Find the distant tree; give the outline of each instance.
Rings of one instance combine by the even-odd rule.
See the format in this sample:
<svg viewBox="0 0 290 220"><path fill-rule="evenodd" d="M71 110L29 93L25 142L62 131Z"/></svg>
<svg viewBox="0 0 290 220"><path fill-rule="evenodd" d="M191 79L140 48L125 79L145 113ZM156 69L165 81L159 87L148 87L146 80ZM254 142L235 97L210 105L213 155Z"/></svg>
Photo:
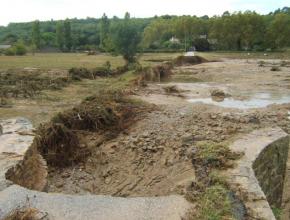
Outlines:
<svg viewBox="0 0 290 220"><path fill-rule="evenodd" d="M56 34L52 32L46 32L42 34L41 37L42 40L44 45L47 47L51 47L55 46L56 38Z"/></svg>
<svg viewBox="0 0 290 220"><path fill-rule="evenodd" d="M40 23L37 19L33 24L32 29L32 44L36 45L37 49L40 49L41 43L40 25Z"/></svg>
<svg viewBox="0 0 290 220"><path fill-rule="evenodd" d="M29 50L32 54L32 55L36 55L35 54L37 50L37 48L35 44L31 44L33 45L30 45Z"/></svg>
<svg viewBox="0 0 290 220"><path fill-rule="evenodd" d="M290 33L290 15L284 14L285 13L281 13L276 15L275 15L274 19L270 24L267 31L267 36L268 44L273 46L271 47L273 48L281 48L285 47L290 46L290 37L289 39Z"/></svg>
<svg viewBox="0 0 290 220"><path fill-rule="evenodd" d="M64 48L64 36L63 27L63 23L59 21L58 23L57 21L56 28L56 44L58 49L62 51Z"/></svg>
<svg viewBox="0 0 290 220"><path fill-rule="evenodd" d="M136 61L136 55L141 38L137 25L130 18L129 12L128 14L127 12L124 19L114 23L111 28L110 32L110 36L112 43L114 51L114 52L123 56L127 63L132 63Z"/></svg>
<svg viewBox="0 0 290 220"><path fill-rule="evenodd" d="M101 19L100 24L100 31L99 35L100 39L100 43L99 47L103 50L107 50L111 49L111 48L109 44L109 40L108 36L109 34L110 22L108 18L105 13L104 13ZM119 18L115 18L116 21Z"/></svg>
<svg viewBox="0 0 290 220"><path fill-rule="evenodd" d="M72 47L72 43L71 28L71 23L67 18L64 22L64 44L66 51L70 51Z"/></svg>

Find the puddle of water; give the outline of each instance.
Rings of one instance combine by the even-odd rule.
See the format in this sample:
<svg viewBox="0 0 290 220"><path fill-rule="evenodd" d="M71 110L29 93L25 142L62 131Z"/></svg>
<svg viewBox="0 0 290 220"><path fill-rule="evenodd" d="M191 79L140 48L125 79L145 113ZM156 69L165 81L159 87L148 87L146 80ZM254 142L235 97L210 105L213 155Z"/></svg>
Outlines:
<svg viewBox="0 0 290 220"><path fill-rule="evenodd" d="M290 103L290 96L285 96L287 95L281 96L274 96L273 94L267 93L259 93L254 96L248 99L244 100L239 100L232 98L226 98L222 101L221 102L215 101L211 98L193 98L188 100L189 102L194 103L199 103L210 104L226 108L250 109L255 108L263 108L273 104L283 104Z"/></svg>

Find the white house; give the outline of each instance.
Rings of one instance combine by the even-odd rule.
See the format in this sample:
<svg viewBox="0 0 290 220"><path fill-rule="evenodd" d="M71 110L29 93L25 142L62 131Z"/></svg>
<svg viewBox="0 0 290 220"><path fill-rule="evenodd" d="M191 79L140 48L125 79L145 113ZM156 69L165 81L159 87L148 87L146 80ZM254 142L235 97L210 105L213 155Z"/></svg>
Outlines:
<svg viewBox="0 0 290 220"><path fill-rule="evenodd" d="M9 49L11 46L12 45L0 45L0 49Z"/></svg>
<svg viewBox="0 0 290 220"><path fill-rule="evenodd" d="M172 43L180 43L180 40L178 38L174 37L172 37L169 41Z"/></svg>

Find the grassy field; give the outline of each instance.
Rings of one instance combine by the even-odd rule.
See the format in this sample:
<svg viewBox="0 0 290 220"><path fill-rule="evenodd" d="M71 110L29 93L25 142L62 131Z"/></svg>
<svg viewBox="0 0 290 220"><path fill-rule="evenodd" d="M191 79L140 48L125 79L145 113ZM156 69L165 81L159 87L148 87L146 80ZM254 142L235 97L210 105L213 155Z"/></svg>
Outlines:
<svg viewBox="0 0 290 220"><path fill-rule="evenodd" d="M29 54L25 56L0 56L0 70L12 69L25 68L30 68L53 69L68 69L74 67L81 67L92 68L104 65L105 61L110 61L112 67L122 66L125 63L121 56L112 56L108 54L102 54L90 56L84 53L39 53L34 55ZM149 65L152 63L150 60L159 60L161 61L171 59L179 55L174 53L151 53L142 55L140 60L142 64Z"/></svg>
<svg viewBox="0 0 290 220"><path fill-rule="evenodd" d="M26 68L56 69L68 69L72 67L82 67L93 68L98 66L102 66L106 61L110 61L113 67L122 66L124 62L121 56L112 56L109 54L102 54L90 56L84 53L40 53L33 55L29 54L25 56L0 56L0 70ZM278 53L267 53L266 52L267 56L263 55L266 53L260 52L253 53L251 52L249 56L247 52L197 52L197 54L211 60L212 59L228 58L245 59L290 59L290 52ZM178 56L183 54L181 53L146 53L140 55L140 59L141 64L146 65L150 65L154 63L158 63L163 61L170 60Z"/></svg>

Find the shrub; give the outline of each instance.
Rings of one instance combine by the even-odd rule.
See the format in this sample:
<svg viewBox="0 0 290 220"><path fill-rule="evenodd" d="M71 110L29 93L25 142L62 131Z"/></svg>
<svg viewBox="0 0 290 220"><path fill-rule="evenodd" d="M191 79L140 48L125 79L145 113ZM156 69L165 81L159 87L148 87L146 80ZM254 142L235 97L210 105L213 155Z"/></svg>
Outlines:
<svg viewBox="0 0 290 220"><path fill-rule="evenodd" d="M7 56L14 56L16 53L15 48L13 47L10 48L5 50L4 54Z"/></svg>
<svg viewBox="0 0 290 220"><path fill-rule="evenodd" d="M19 42L14 45L15 50L15 54L21 56L25 55L27 52L27 50L25 46L22 42Z"/></svg>
<svg viewBox="0 0 290 220"><path fill-rule="evenodd" d="M25 55L27 53L27 49L24 44L20 41L21 42L18 42L12 47L5 50L4 54L7 56L12 56L16 55L21 56Z"/></svg>

